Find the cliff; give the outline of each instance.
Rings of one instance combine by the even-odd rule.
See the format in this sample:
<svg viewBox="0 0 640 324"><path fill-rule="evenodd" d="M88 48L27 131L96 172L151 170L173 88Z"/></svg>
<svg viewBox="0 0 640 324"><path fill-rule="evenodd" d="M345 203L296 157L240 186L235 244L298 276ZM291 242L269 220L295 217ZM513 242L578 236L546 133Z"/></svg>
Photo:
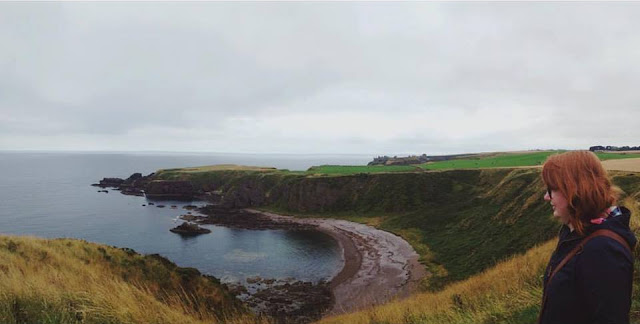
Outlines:
<svg viewBox="0 0 640 324"><path fill-rule="evenodd" d="M431 289L438 289L448 282L462 280L480 272L517 253L521 253L555 236L559 225L552 219L550 206L543 199L544 189L538 168L524 169L485 169L398 173L366 173L338 176L314 176L277 171L249 171L181 172L177 170L158 172L155 179L190 181L197 192L205 197L216 196L224 207L237 208L250 207L287 214L340 218L367 223L402 236L421 254L421 260L433 275L424 284ZM640 174L612 172L614 182L637 199L640 194Z"/></svg>

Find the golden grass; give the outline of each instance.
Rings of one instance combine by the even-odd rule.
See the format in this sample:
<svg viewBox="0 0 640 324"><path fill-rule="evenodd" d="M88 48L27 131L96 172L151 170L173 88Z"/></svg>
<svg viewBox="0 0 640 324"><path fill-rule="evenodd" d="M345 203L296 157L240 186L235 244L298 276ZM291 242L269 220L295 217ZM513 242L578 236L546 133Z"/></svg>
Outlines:
<svg viewBox="0 0 640 324"><path fill-rule="evenodd" d="M193 173L215 171L253 171L268 172L275 171L278 169L271 167L247 166L231 164L219 164L217 165L202 166L196 167L191 167L175 169L162 169L157 172L165 172L169 171L174 172L189 173Z"/></svg>
<svg viewBox="0 0 640 324"><path fill-rule="evenodd" d="M640 158L632 158L628 159L619 159L607 160L602 162L603 166L608 170L629 171L636 172L640 172Z"/></svg>
<svg viewBox="0 0 640 324"><path fill-rule="evenodd" d="M161 261L118 249L70 239L48 240L31 237L0 236L0 323L36 322L41 323L258 323L259 321L231 299L218 285L199 275L184 277L174 270L167 270ZM206 291L188 288L185 280L191 280L194 287L202 286Z"/></svg>
<svg viewBox="0 0 640 324"><path fill-rule="evenodd" d="M530 250L523 255L519 255L467 280L449 285L444 290L434 293L420 293L403 300L393 302L354 313L326 318L317 323L351 323L355 324L374 323L432 323L436 324L455 323L478 323L491 322L537 305L541 298L541 275L548 259L555 246L556 241L552 240Z"/></svg>

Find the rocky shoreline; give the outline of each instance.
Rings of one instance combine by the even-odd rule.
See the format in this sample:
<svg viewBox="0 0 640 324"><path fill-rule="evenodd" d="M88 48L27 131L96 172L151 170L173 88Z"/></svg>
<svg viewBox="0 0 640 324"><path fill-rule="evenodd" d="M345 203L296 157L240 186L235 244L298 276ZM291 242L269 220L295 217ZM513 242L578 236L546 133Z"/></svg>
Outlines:
<svg viewBox="0 0 640 324"><path fill-rule="evenodd" d="M419 256L408 243L396 235L365 225L342 220L314 218L298 218L250 209L233 210L217 206L209 205L198 210L207 216L186 215L198 224L212 224L249 229L313 229L321 231L333 237L339 244L342 250L343 268L327 283L333 294L333 304L323 315L332 315L353 311L389 301L394 298L404 298L417 289L420 281L427 273L423 266L418 262Z"/></svg>
<svg viewBox="0 0 640 324"><path fill-rule="evenodd" d="M281 279L265 279L256 277L246 279L247 285L238 284L228 285L231 291L236 297L244 302L258 314L265 314L274 319L276 323L289 324L306 324L320 319L333 303L333 297L331 289L325 281L316 283L300 281L291 278Z"/></svg>
<svg viewBox="0 0 640 324"><path fill-rule="evenodd" d="M388 232L377 229L367 225L342 220L318 218L297 218L248 209L244 210L265 216L276 222L287 222L315 226L316 230L323 231L336 239L340 245L343 252L343 259L344 265L341 271L329 281L334 297L334 303L332 307L325 315L334 315L359 310L370 306L384 303L396 298L405 298L418 289L419 283L428 274L423 265L419 263L419 256L411 246L400 237Z"/></svg>

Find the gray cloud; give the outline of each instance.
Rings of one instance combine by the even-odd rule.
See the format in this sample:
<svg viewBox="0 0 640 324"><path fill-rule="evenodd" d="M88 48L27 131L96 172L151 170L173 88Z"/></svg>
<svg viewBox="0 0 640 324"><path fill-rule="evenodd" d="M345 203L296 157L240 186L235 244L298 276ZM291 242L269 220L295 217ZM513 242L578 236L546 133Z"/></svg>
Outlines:
<svg viewBox="0 0 640 324"><path fill-rule="evenodd" d="M0 149L138 149L312 153L330 152L341 153L436 153L545 148L582 148L595 144L637 145L640 96L634 87L640 82L640 68L634 60L640 55L639 23L640 3L512 2L483 3L299 2L200 2L178 3L65 2L61 3L0 3Z"/></svg>

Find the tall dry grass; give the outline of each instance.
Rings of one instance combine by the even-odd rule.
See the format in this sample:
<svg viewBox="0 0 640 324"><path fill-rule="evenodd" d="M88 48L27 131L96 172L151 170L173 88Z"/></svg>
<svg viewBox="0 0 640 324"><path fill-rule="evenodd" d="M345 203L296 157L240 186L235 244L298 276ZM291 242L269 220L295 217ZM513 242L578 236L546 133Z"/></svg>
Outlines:
<svg viewBox="0 0 640 324"><path fill-rule="evenodd" d="M452 284L440 292L432 293L420 293L403 300L393 302L354 313L322 319L319 323L351 323L355 324L374 323L431 323L435 324L454 323L496 323L514 316L529 316L537 310L531 309L541 301L541 276L550 254L557 243L553 240L530 250L523 255L516 256L486 271L467 280Z"/></svg>
<svg viewBox="0 0 640 324"><path fill-rule="evenodd" d="M0 236L0 323L237 323L235 324L266 322L251 315L216 283L202 276L177 271L160 260L113 248L76 240L48 240L29 237Z"/></svg>

